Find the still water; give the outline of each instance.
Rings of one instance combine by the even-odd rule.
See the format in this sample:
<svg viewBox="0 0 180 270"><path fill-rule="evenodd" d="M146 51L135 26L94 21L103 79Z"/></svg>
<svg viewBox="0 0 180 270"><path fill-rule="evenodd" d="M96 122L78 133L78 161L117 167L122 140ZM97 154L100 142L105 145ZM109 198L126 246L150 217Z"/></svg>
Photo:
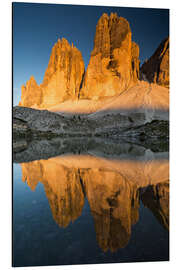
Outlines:
<svg viewBox="0 0 180 270"><path fill-rule="evenodd" d="M28 151L22 152L13 165L13 266L33 266L101 263L169 260L169 164L167 152L155 152L143 148L132 150L132 145L128 146L131 151L126 152L127 146L118 155L103 155L98 152L91 151L84 153L66 153L53 157L36 160L34 156L27 162Z"/></svg>

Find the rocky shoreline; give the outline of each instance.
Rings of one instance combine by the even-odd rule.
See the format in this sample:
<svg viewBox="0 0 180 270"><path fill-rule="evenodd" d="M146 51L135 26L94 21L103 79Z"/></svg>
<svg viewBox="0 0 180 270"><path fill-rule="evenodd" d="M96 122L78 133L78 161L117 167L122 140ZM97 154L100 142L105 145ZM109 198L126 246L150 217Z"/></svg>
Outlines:
<svg viewBox="0 0 180 270"><path fill-rule="evenodd" d="M168 151L169 149L169 122L161 120L153 120L152 122L135 126L134 124L133 127L130 119L126 126L121 126L121 118L116 116L114 119L114 125L108 126L108 117L103 120L93 119L86 116L65 116L44 110L37 110L18 106L13 108L13 150L14 154L21 152L28 148L31 144L31 150L37 148L35 145L42 145L40 153L46 151L45 156L46 157L57 155L63 152L73 151L82 152L83 150L101 148L101 152L107 148L109 153L113 148L113 152L120 151L122 154L122 144L132 144L146 149L150 149L154 152L163 150ZM62 146L62 142L66 145L65 150ZM101 143L97 142L98 139ZM48 144L48 150L46 149ZM102 146L97 146L102 144Z"/></svg>
<svg viewBox="0 0 180 270"><path fill-rule="evenodd" d="M13 108L13 138L20 137L28 138L41 137L74 137L83 136L90 137L94 136L101 137L118 137L122 136L129 137L141 137L142 141L148 138L169 138L169 121L161 120L153 120L149 123L145 123L143 118L141 122L139 120L136 124L129 116L120 115L109 115L99 118L92 118L87 116L73 115L69 116L65 116L45 110L40 110L29 108L17 106Z"/></svg>

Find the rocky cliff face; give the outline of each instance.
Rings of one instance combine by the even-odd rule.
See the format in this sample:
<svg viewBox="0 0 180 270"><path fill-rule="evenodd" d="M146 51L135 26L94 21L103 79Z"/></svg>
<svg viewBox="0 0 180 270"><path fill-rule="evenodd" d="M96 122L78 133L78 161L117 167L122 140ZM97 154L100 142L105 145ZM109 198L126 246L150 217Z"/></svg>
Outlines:
<svg viewBox="0 0 180 270"><path fill-rule="evenodd" d="M128 22L125 18L119 17L115 14L111 13L111 15L103 14L101 18L100 18L96 27L96 32L94 42L94 48L91 54L90 62L89 63L83 84L83 87L80 93L80 97L83 98L98 99L104 97L117 95L137 81L139 74L139 49L138 45L131 41L131 30Z"/></svg>
<svg viewBox="0 0 180 270"><path fill-rule="evenodd" d="M132 78L135 83L139 77L139 68L140 64L139 55L139 46L134 42L132 42L131 55L132 53L132 73L133 77Z"/></svg>
<svg viewBox="0 0 180 270"><path fill-rule="evenodd" d="M139 74L139 48L137 44L131 41L131 32L129 24L127 20L112 13L111 15L103 14L97 24L93 50L91 54L90 62L84 79L85 70L84 67L84 63L80 51L72 45L71 47L66 39L59 40L53 47L48 66L42 83L39 87L33 78L28 81L26 86L22 86L22 96L19 105L22 106L38 108L48 108L56 105L68 100L74 100L80 98L98 99L119 94L121 92L131 86L138 80Z"/></svg>
<svg viewBox="0 0 180 270"><path fill-rule="evenodd" d="M169 87L169 37L164 40L161 43L153 55L142 65L141 69L141 73L143 73L146 77L149 82L153 82L166 87Z"/></svg>
<svg viewBox="0 0 180 270"><path fill-rule="evenodd" d="M21 96L21 100L19 104L20 106L29 107L40 107L40 105L42 102L43 95L43 91L42 89L37 83L34 77L32 75L29 81L27 81L26 85L23 85L21 91L22 89Z"/></svg>
<svg viewBox="0 0 180 270"><path fill-rule="evenodd" d="M95 108L94 102L107 102L106 97L115 97L125 90L136 87L141 72L149 82L169 87L169 38L165 39L160 45L150 59L143 64L139 71L139 46L131 39L132 33L128 21L124 18L120 17L115 13L111 13L111 15L103 14L97 23L93 50L91 54L90 60L86 73L84 63L80 51L72 45L72 47L66 39L58 40L52 50L49 62L42 84L39 87L32 76L25 86L22 86L22 93L21 100L19 104L21 106L36 108L45 108L52 109L57 107L57 105L61 104L65 101L74 101L70 107L73 107L77 100L82 103L82 99L88 99L92 101L92 107ZM124 99L127 108L130 99ZM143 92L145 85L141 84L140 86ZM163 96L157 88L161 100ZM133 99L133 107L136 99ZM85 107L91 106L88 103Z"/></svg>
<svg viewBox="0 0 180 270"><path fill-rule="evenodd" d="M74 100L78 98L79 92L83 77L84 73L84 63L80 51L75 47L70 45L67 40L63 38L62 40L59 39L52 49L50 58L49 63L44 76L43 82L39 87L33 77L27 82L26 86L22 86L22 94L21 99L20 106L41 108L45 108L49 107L54 106L68 99Z"/></svg>
<svg viewBox="0 0 180 270"><path fill-rule="evenodd" d="M83 77L84 73L84 63L80 51L75 47L70 45L67 40L63 38L64 39L58 41L53 48L52 51L47 69L45 73L44 79L41 86L43 89L43 93L42 106L47 107L55 105L69 99L73 100L78 98L79 92Z"/></svg>

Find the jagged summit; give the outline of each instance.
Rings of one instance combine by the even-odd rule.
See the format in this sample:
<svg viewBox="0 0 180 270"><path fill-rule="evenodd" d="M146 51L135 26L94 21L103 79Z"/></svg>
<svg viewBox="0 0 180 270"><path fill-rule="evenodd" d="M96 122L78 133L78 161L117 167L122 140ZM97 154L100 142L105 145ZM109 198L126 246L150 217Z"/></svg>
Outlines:
<svg viewBox="0 0 180 270"><path fill-rule="evenodd" d="M29 80L26 83L26 85L22 85L22 89L21 100L19 104L21 106L27 107L31 107L35 106L39 107L42 101L42 90L37 83L34 77L35 76L31 76Z"/></svg>
<svg viewBox="0 0 180 270"><path fill-rule="evenodd" d="M168 37L162 41L152 56L142 65L141 69L141 73L143 73L146 77L149 82L153 82L166 87L169 87L169 37Z"/></svg>
<svg viewBox="0 0 180 270"><path fill-rule="evenodd" d="M58 39L58 40L55 44L52 49L50 58L47 69L46 70L43 81L42 86L46 86L49 82L49 80L54 73L58 70L62 70L66 69L67 73L69 71L68 68L70 69L71 68L73 64L77 64L76 63L72 63L73 58L73 56L74 58L76 53L78 58L79 56L79 60L83 62L82 56L80 52L74 45L72 47L70 44L66 38L65 40L64 36L62 39Z"/></svg>
<svg viewBox="0 0 180 270"><path fill-rule="evenodd" d="M125 37L127 32L131 32L130 27L128 22L125 18L121 17L120 17L115 13L111 13L110 17L105 13L104 13L99 20L96 27L96 32L94 42L94 48L91 54L92 56L97 54L101 52L102 54L102 58L111 55L113 49L118 48L119 48L122 41Z"/></svg>
<svg viewBox="0 0 180 270"><path fill-rule="evenodd" d="M111 13L109 17L105 12L99 20L96 27L96 31L94 41L94 46L83 84L83 87L80 93L82 98L97 99L109 96L114 96L120 94L124 90L136 83L138 79L139 71L139 46L132 43L131 34L131 30L128 21L124 18L119 16L115 13Z"/></svg>
<svg viewBox="0 0 180 270"><path fill-rule="evenodd" d="M56 42L52 49L50 59L44 77L42 84L38 86L34 78L35 77L31 77L26 86L22 86L22 94L21 101L19 105L24 106L30 107L47 108L58 104L66 100L71 99L77 99L79 94L80 86L82 82L83 75L85 70L84 63L81 53L72 43L72 47L64 37Z"/></svg>
<svg viewBox="0 0 180 270"><path fill-rule="evenodd" d="M89 111L89 108L82 108L83 104L87 104L91 103L93 113L102 102L109 99L118 100L119 95L130 89L131 96L134 97L135 89L139 89L142 100L147 99L141 94L146 92L146 87L143 83L139 84L140 71L139 68L140 63L139 58L139 47L132 39L131 29L128 21L124 18L119 16L115 13L108 14L104 13L97 22L96 31L94 39L94 45L86 72L84 63L81 52L75 47L73 43L70 44L67 39L63 37L58 39L52 49L47 69L46 69L42 84L38 85L33 75L24 87L23 84L20 106L36 108L45 108L55 110L60 106L67 103L71 104L71 110L74 111L77 106L81 105L81 111ZM169 86L169 38L166 38L160 45L151 57L141 68L141 73L149 81L164 86ZM160 95L164 89L153 86L158 92L156 96L160 97L160 102L166 100L164 105L167 109L168 92L164 91L166 98ZM122 102L129 107L129 101L132 107L137 101L128 98ZM154 107L153 102L154 98L152 101L152 107ZM152 88L148 84L147 88Z"/></svg>

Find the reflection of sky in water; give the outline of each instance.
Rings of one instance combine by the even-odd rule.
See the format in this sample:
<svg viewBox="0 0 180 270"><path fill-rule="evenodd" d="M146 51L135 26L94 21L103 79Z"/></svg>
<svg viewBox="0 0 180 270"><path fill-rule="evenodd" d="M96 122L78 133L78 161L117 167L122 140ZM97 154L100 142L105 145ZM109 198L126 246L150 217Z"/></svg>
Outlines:
<svg viewBox="0 0 180 270"><path fill-rule="evenodd" d="M70 159L66 156L14 165L14 213L13 217L14 239L14 262L15 266L37 265L70 264L116 262L139 261L168 260L168 232L166 223L168 219L168 196L169 192L168 185L168 160L151 162L145 167L138 163L135 167L133 162L124 162L123 166L117 161L111 161L99 159L93 160L77 156ZM81 163L81 167L76 166ZM149 184L153 185L147 188ZM140 180L143 182L141 186Z"/></svg>

